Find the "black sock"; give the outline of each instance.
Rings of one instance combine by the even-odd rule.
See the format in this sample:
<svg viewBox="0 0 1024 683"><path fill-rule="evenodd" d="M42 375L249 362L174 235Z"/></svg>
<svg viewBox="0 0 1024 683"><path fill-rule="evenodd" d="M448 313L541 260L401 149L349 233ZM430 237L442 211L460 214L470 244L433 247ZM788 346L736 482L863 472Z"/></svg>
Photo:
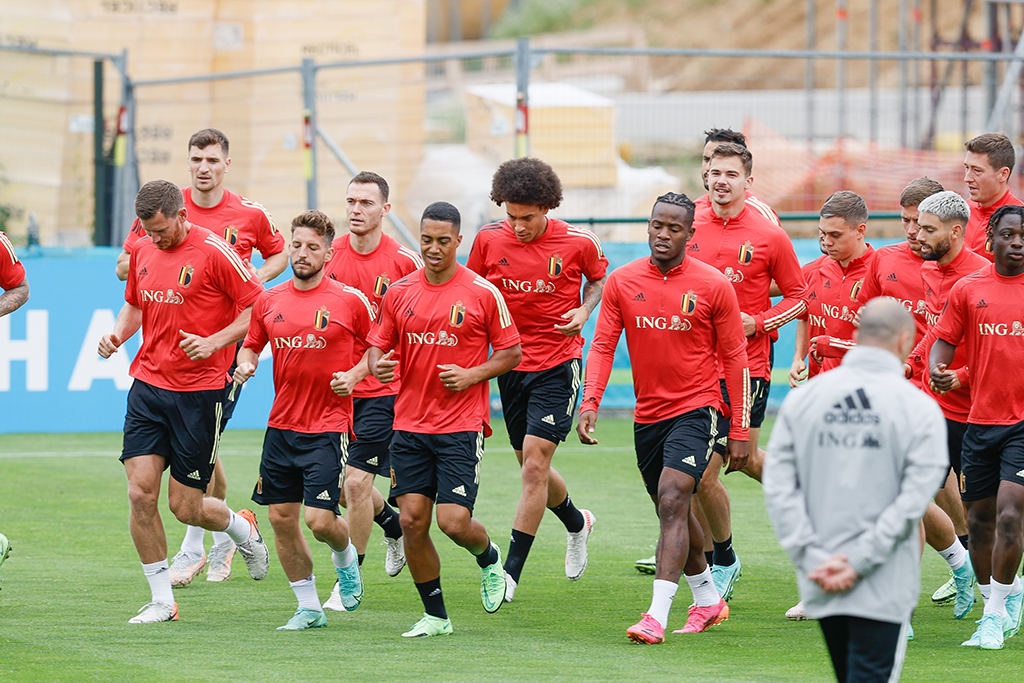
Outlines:
<svg viewBox="0 0 1024 683"><path fill-rule="evenodd" d="M498 551L492 543L488 542L488 546L486 550L480 554L475 556L477 563L480 568L488 567L498 561L499 557Z"/></svg>
<svg viewBox="0 0 1024 683"><path fill-rule="evenodd" d="M399 519L399 513L385 502L381 513L375 516L373 521L383 529L385 537L392 539L397 539L402 537L402 532Z"/></svg>
<svg viewBox="0 0 1024 683"><path fill-rule="evenodd" d="M535 536L513 529L511 533L511 537L508 554L504 562L504 570L518 583L520 578L521 572L532 546Z"/></svg>
<svg viewBox="0 0 1024 683"><path fill-rule="evenodd" d="M444 603L440 580L441 579L437 578L426 582L415 584L424 606L424 611L429 615L444 619L448 618Z"/></svg>
<svg viewBox="0 0 1024 683"><path fill-rule="evenodd" d="M360 554L356 557L358 557L358 567L362 567L365 556L365 554Z"/></svg>
<svg viewBox="0 0 1024 683"><path fill-rule="evenodd" d="M737 559L732 547L732 535L726 541L722 542L713 541L714 564L720 566L729 566L735 563Z"/></svg>
<svg viewBox="0 0 1024 683"><path fill-rule="evenodd" d="M959 540L964 547L965 549L969 548L969 534L966 534L958 537Z"/></svg>
<svg viewBox="0 0 1024 683"><path fill-rule="evenodd" d="M714 551L704 551L706 561L709 567L714 567Z"/></svg>
<svg viewBox="0 0 1024 683"><path fill-rule="evenodd" d="M563 524L568 532L572 533L576 533L580 531L584 528L585 520L582 514L573 504L567 493L566 499L560 504L549 509L556 515Z"/></svg>

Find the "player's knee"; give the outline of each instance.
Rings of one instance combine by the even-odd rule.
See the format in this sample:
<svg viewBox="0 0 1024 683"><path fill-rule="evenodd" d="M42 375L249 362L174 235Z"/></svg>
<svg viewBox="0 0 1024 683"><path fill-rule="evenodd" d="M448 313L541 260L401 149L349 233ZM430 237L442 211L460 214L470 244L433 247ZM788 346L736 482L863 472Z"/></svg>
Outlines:
<svg viewBox="0 0 1024 683"><path fill-rule="evenodd" d="M430 520L429 514L423 514L417 511L413 511L405 509L400 509L400 514L399 519L403 534L406 538L423 536L428 533Z"/></svg>
<svg viewBox="0 0 1024 683"><path fill-rule="evenodd" d="M136 512L149 509L155 512L159 494L159 489L133 483L130 483L128 489L129 502L132 509Z"/></svg>
<svg viewBox="0 0 1024 683"><path fill-rule="evenodd" d="M306 525L319 541L332 536L335 528L338 525L340 518L333 513L333 511L313 508L306 508L305 521Z"/></svg>
<svg viewBox="0 0 1024 683"><path fill-rule="evenodd" d="M659 518L664 520L671 519L676 519L685 520L688 513L691 498L690 494L675 486L661 486L659 489L659 495L658 508Z"/></svg>
<svg viewBox="0 0 1024 683"><path fill-rule="evenodd" d="M1006 540L1011 542L1015 540L1020 545L1022 532L1022 510L1015 506L1007 505L1000 509L996 517L996 531L998 535Z"/></svg>
<svg viewBox="0 0 1024 683"><path fill-rule="evenodd" d="M521 475L523 486L533 488L541 488L546 489L548 484L548 477L550 469L550 464L542 458L526 458L522 464Z"/></svg>
<svg viewBox="0 0 1024 683"><path fill-rule="evenodd" d="M457 538L464 534L467 530L471 521L471 517L467 509L456 506L456 510L450 510L438 511L438 527L443 533L451 538Z"/></svg>
<svg viewBox="0 0 1024 683"><path fill-rule="evenodd" d="M276 533L298 527L298 517L297 510L293 510L289 507L270 505L268 512L268 518Z"/></svg>
<svg viewBox="0 0 1024 683"><path fill-rule="evenodd" d="M195 505L189 500L176 500L172 499L169 503L169 507L172 513L179 522L186 525L195 526L201 526L204 520L201 507Z"/></svg>

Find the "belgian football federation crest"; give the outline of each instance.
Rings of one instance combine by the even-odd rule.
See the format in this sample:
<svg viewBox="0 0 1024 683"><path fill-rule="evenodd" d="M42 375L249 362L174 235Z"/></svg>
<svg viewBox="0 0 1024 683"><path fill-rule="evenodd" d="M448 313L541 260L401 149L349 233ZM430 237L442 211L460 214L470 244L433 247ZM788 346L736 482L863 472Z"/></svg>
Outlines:
<svg viewBox="0 0 1024 683"><path fill-rule="evenodd" d="M231 225L225 228L223 237L226 242L232 246L237 245L238 239L238 229Z"/></svg>
<svg viewBox="0 0 1024 683"><path fill-rule="evenodd" d="M461 327L465 321L466 313L466 309L462 302L460 300L450 307L449 321L452 326Z"/></svg>
<svg viewBox="0 0 1024 683"><path fill-rule="evenodd" d="M179 272L178 282L183 287L187 287L192 283L194 268L189 264L187 264L181 268Z"/></svg>
<svg viewBox="0 0 1024 683"><path fill-rule="evenodd" d="M858 280L852 285L850 292L850 298L852 301L856 301L863 284L863 280Z"/></svg>
<svg viewBox="0 0 1024 683"><path fill-rule="evenodd" d="M750 241L748 241L739 248L738 261L741 265L747 265L752 262L754 254L754 249Z"/></svg>
<svg viewBox="0 0 1024 683"><path fill-rule="evenodd" d="M390 279L386 273L382 273L375 278L374 289L374 294L379 297L383 297L387 290L390 284Z"/></svg>
<svg viewBox="0 0 1024 683"><path fill-rule="evenodd" d="M695 312L697 304L697 295L691 290L683 295L681 303L681 310L684 315L689 315Z"/></svg>
<svg viewBox="0 0 1024 683"><path fill-rule="evenodd" d="M986 238L984 249L986 253L991 254L993 253L993 240L991 236Z"/></svg>
<svg viewBox="0 0 1024 683"><path fill-rule="evenodd" d="M549 257L548 266L548 272L551 277L557 277L561 275L563 262L561 258L557 253Z"/></svg>
<svg viewBox="0 0 1024 683"><path fill-rule="evenodd" d="M327 329L329 322L329 311L324 307L323 307L315 312L314 327L316 330L321 331Z"/></svg>

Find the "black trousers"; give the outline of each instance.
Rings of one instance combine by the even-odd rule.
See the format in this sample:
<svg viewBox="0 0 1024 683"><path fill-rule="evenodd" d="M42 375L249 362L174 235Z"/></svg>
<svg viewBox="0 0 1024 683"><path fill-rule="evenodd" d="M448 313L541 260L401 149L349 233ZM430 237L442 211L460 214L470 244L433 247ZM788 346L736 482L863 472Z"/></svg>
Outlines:
<svg viewBox="0 0 1024 683"><path fill-rule="evenodd" d="M828 648L838 683L882 683L899 680L907 642L906 625L851 616L834 616L822 618L819 622Z"/></svg>

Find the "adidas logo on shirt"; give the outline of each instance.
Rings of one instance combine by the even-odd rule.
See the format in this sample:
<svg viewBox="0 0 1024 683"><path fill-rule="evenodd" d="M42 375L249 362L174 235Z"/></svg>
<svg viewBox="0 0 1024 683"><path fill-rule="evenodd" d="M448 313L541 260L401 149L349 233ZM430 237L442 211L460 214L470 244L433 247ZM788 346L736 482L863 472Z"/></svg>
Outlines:
<svg viewBox="0 0 1024 683"><path fill-rule="evenodd" d="M823 285L823 288L829 289L831 288L831 284L830 279L826 279Z"/></svg>
<svg viewBox="0 0 1024 683"><path fill-rule="evenodd" d="M500 266L508 266L510 265L506 258L502 257L499 261L497 265Z"/></svg>
<svg viewBox="0 0 1024 683"><path fill-rule="evenodd" d="M878 424L880 420L878 415L873 412L871 404L863 388L859 388L853 393L846 396L832 406L832 410L824 414L824 422L832 424ZM881 446L868 434L861 447L877 448Z"/></svg>
<svg viewBox="0 0 1024 683"><path fill-rule="evenodd" d="M409 308L404 312L403 317L413 317L414 313L413 309Z"/></svg>
<svg viewBox="0 0 1024 683"><path fill-rule="evenodd" d="M683 459L682 463L694 467L696 466L695 458L691 455Z"/></svg>
<svg viewBox="0 0 1024 683"><path fill-rule="evenodd" d="M285 322L285 319L282 314L279 313L274 319L273 322L276 323L281 323Z"/></svg>
<svg viewBox="0 0 1024 683"><path fill-rule="evenodd" d="M148 274L146 267L143 267L139 273L139 278Z"/></svg>
<svg viewBox="0 0 1024 683"><path fill-rule="evenodd" d="M453 489L451 492L464 497L468 494L466 494L465 485L460 485Z"/></svg>
<svg viewBox="0 0 1024 683"><path fill-rule="evenodd" d="M809 300L817 300L817 297L816 292L812 291L809 296Z"/></svg>
<svg viewBox="0 0 1024 683"><path fill-rule="evenodd" d="M376 456L367 461L367 465L372 465L377 466L378 464L378 459Z"/></svg>
<svg viewBox="0 0 1024 683"><path fill-rule="evenodd" d="M328 491L326 490L325 490L319 494L316 498L318 500L329 501L332 499L331 498Z"/></svg>
<svg viewBox="0 0 1024 683"><path fill-rule="evenodd" d="M633 301L641 302L645 302L646 301L643 293L642 292L638 294L633 298Z"/></svg>
<svg viewBox="0 0 1024 683"><path fill-rule="evenodd" d="M187 475L187 479L188 478L195 480L200 480L201 478L199 473L198 470L195 471Z"/></svg>
<svg viewBox="0 0 1024 683"><path fill-rule="evenodd" d="M553 415L550 414L546 416L540 420L546 424L555 425L555 418L554 420Z"/></svg>
<svg viewBox="0 0 1024 683"><path fill-rule="evenodd" d="M898 282L897 275L894 273L892 273L886 277L886 282Z"/></svg>
<svg viewBox="0 0 1024 683"><path fill-rule="evenodd" d="M982 299L977 303L976 308L979 309L983 308L987 308L988 306L984 299Z"/></svg>

